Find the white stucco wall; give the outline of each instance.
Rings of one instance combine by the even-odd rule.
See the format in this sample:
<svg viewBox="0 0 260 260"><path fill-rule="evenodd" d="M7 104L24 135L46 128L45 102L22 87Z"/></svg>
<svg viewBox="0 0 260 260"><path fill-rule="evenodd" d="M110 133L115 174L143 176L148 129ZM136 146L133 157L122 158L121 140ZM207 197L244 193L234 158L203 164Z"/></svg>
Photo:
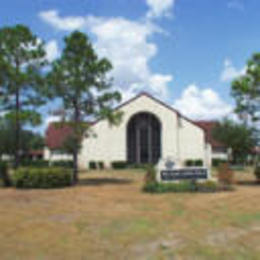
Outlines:
<svg viewBox="0 0 260 260"><path fill-rule="evenodd" d="M181 119L181 124L179 124L177 114L172 110L154 100L146 95L142 95L131 102L121 107L120 110L124 113L122 121L119 126L110 126L107 121L100 121L93 125L93 131L96 135L96 137L92 137L84 138L81 152L79 158L79 163L81 168L87 168L89 164L89 161L103 161L106 167L109 167L112 161L116 161L120 160L125 161L127 160L127 124L130 118L134 115L141 112L148 112L153 114L161 121L161 149L163 158L169 156L173 158L178 162L183 164L186 159L202 159L205 164L206 158L206 149L204 133L202 129L185 119Z"/></svg>
<svg viewBox="0 0 260 260"><path fill-rule="evenodd" d="M44 154L43 156L44 160L47 160L51 162L54 161L64 161L71 160L73 159L72 155L66 154L58 154L54 153L47 147L45 147L44 150Z"/></svg>
<svg viewBox="0 0 260 260"><path fill-rule="evenodd" d="M212 155L212 159L215 159L228 160L228 153L226 152L227 153L223 152L214 152L213 150Z"/></svg>
<svg viewBox="0 0 260 260"><path fill-rule="evenodd" d="M183 118L180 119L179 136L179 143L180 157L180 161L183 163L185 160L190 159L199 159L203 160L204 164L204 165L208 165L208 162L207 157L208 159L207 150L207 145L205 141L205 134L204 130L190 122L191 121L186 120Z"/></svg>
<svg viewBox="0 0 260 260"><path fill-rule="evenodd" d="M209 167L209 169L212 165L212 145L209 143L207 143L206 146L206 162L205 166Z"/></svg>

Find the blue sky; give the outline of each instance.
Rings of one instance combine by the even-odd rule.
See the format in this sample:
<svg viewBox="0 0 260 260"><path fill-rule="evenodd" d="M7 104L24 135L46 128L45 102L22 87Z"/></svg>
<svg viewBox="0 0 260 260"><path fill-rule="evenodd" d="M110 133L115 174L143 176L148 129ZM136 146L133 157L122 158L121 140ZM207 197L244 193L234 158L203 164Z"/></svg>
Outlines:
<svg viewBox="0 0 260 260"><path fill-rule="evenodd" d="M244 73L246 61L255 52L259 51L260 42L259 17L260 0L130 0L33 0L10 0L2 2L0 12L0 26L13 25L20 23L26 24L41 38L46 41L46 50L50 61L59 56L63 46L63 37L76 29L80 30L90 35L96 50L100 56L106 56L112 61L114 68L112 75L115 79L115 87L122 92L125 100L141 91L147 91L178 109L185 115L195 119L218 119L232 112L233 101L230 95L230 84L233 78ZM56 105L52 103L43 109L46 122L54 118L47 116L47 111Z"/></svg>

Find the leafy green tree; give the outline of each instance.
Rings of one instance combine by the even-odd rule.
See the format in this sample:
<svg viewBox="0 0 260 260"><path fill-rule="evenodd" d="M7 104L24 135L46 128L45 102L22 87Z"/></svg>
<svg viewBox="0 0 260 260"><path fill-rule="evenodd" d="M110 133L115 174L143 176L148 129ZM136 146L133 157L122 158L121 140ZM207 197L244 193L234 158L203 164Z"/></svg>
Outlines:
<svg viewBox="0 0 260 260"><path fill-rule="evenodd" d="M1 118L0 123L0 156L1 158L3 154L5 154L9 155L14 154L15 148L15 144L14 139L15 135L14 130L14 124L11 124L11 122L3 118Z"/></svg>
<svg viewBox="0 0 260 260"><path fill-rule="evenodd" d="M78 155L80 148L81 141L85 134L90 134L91 129L91 125L85 122L102 119L107 119L112 125L120 123L121 113L117 112L112 109L113 105L121 100L121 96L119 92L111 90L112 82L108 77L107 74L113 67L107 59L100 59L95 52L89 39L85 34L75 31L65 39L65 47L60 58L52 63L52 68L48 76L50 88L53 96L61 99L65 113L64 116L65 120L70 123L73 130L65 145L66 149L72 152L74 165L74 182L78 182Z"/></svg>
<svg viewBox="0 0 260 260"><path fill-rule="evenodd" d="M4 117L0 119L0 159L3 154L4 154L12 156L15 152L16 147L15 140L15 122L10 120L8 117ZM28 151L33 150L43 149L44 145L44 139L41 135L28 130L21 130L20 136L21 136L20 150L21 154L26 154Z"/></svg>
<svg viewBox="0 0 260 260"><path fill-rule="evenodd" d="M236 101L236 109L235 111L247 121L249 120L253 122L260 120L260 53L255 53L252 58L248 61L247 66L246 74L233 81L232 86L232 95Z"/></svg>
<svg viewBox="0 0 260 260"><path fill-rule="evenodd" d="M222 143L227 147L232 149L232 159L234 163L245 162L247 156L252 150L255 144L255 141L253 133L254 133L254 129L248 127L244 124L239 124L233 121L228 119L224 119L223 121L218 124L217 125L213 130L212 132L213 138Z"/></svg>
<svg viewBox="0 0 260 260"><path fill-rule="evenodd" d="M43 44L30 30L30 29L22 25L17 25L13 27L5 27L0 30L0 71L1 101L0 105L2 111L8 112L10 117L14 120L15 124L15 167L19 166L21 139L21 130L23 125L28 123L34 125L41 123L40 114L36 112L36 108L45 102L43 93L44 77L42 77L41 70L46 63L45 58L45 53Z"/></svg>
<svg viewBox="0 0 260 260"><path fill-rule="evenodd" d="M38 133L35 133L31 131L26 130L28 131L26 131L28 138L27 136L28 141L28 145L31 150L39 150L43 149L45 144L44 137Z"/></svg>

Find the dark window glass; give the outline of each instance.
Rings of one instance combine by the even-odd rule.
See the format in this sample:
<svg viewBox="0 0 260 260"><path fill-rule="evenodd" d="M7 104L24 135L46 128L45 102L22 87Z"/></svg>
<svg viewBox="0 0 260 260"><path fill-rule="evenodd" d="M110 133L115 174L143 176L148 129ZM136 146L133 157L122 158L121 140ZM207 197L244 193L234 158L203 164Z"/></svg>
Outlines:
<svg viewBox="0 0 260 260"><path fill-rule="evenodd" d="M128 162L133 163L157 163L161 155L161 126L159 120L153 115L149 113L139 113L132 117L129 122L127 128L127 144Z"/></svg>

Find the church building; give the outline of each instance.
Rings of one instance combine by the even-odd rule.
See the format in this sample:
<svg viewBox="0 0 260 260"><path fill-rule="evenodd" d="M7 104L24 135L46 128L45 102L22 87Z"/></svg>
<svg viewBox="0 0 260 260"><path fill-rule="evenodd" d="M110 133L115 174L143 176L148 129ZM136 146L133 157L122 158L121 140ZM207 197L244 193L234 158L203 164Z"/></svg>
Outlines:
<svg viewBox="0 0 260 260"><path fill-rule="evenodd" d="M114 161L122 161L134 164L157 163L160 158L171 158L179 165L184 167L186 160L201 160L204 166L210 166L212 158L212 146L206 131L201 122L197 123L189 119L173 108L147 93L142 93L117 107L116 109L123 112L123 116L120 125L116 126L112 126L105 120L101 120L93 123L91 127L96 137L84 137L82 144L82 148L79 157L79 164L82 169L88 168L91 161L104 163L105 167L109 168ZM46 133L46 140L45 159L53 160L70 159L71 157L62 153L58 148L62 145L62 141L71 130L67 127L60 129L50 125Z"/></svg>

